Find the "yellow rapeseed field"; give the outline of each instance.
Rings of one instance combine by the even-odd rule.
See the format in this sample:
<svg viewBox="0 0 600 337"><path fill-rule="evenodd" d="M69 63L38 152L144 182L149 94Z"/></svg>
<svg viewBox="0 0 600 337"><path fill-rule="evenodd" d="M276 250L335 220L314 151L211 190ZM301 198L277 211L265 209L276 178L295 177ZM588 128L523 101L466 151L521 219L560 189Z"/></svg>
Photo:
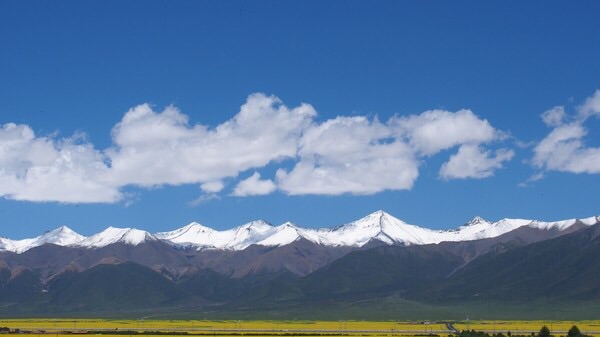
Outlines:
<svg viewBox="0 0 600 337"><path fill-rule="evenodd" d="M0 320L0 326L5 326L12 329L17 328L24 330L36 330L43 329L47 330L62 329L67 330L112 329L129 330L176 331L189 332L219 329L239 329L292 330L402 330L424 332L446 330L445 324L423 322L367 321L256 321L230 320L215 321L193 320L106 320L84 319L16 319L14 320Z"/></svg>
<svg viewBox="0 0 600 337"><path fill-rule="evenodd" d="M230 333L234 336L244 332L251 332L253 337L263 334L266 336L284 333L301 336L312 331L318 331L324 334L343 331L343 335L356 336L409 336L435 334L445 337L450 333L444 323L438 322L361 321L304 321L300 320L280 321L209 320L114 320L92 319L5 319L0 321L0 326L30 332L18 336L23 337L43 336L42 330L48 335L53 335L57 337L73 337L73 334L61 334L66 331L75 332L88 332L93 333L94 330L135 331L139 332L150 331L177 332L210 336L212 334L225 337ZM577 325L583 333L587 333L600 331L600 321L471 321L467 321L453 323L454 327L459 330L471 329L492 332L505 332L510 331L514 334L527 334L538 331L544 325L548 326L555 336L565 335L567 330L573 325ZM103 334L104 337L123 337L123 334Z"/></svg>

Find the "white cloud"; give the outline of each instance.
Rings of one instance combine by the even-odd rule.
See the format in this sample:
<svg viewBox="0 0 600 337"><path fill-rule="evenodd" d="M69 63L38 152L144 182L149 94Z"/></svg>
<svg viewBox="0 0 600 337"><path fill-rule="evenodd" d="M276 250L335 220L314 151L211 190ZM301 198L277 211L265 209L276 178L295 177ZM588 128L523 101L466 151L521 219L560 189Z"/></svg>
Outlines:
<svg viewBox="0 0 600 337"><path fill-rule="evenodd" d="M565 119L566 119L566 114L563 106L556 106L545 112L541 115L542 119L547 126L551 127L555 127L559 126L563 124Z"/></svg>
<svg viewBox="0 0 600 337"><path fill-rule="evenodd" d="M212 193L207 193L209 194L204 194L193 200L188 202L186 206L192 207L196 207L205 203L207 203L213 200L220 200L221 198L218 194Z"/></svg>
<svg viewBox="0 0 600 337"><path fill-rule="evenodd" d="M128 111L122 120L113 130L114 148L107 152L112 164L111 174L117 185L132 184L147 187L166 184L173 185L196 183L209 183L229 177L236 177L239 173L250 169L262 167L270 163L295 156L299 137L317 113L310 105L304 104L292 109L287 108L277 97L260 94L254 94L249 96L247 101L236 116L213 129L200 125L189 126L187 117L174 107L168 107L162 112L155 112L147 105L141 105Z"/></svg>
<svg viewBox="0 0 600 337"><path fill-rule="evenodd" d="M502 168L502 163L511 159L514 155L513 150L503 149L498 149L492 157L491 151L485 151L479 145L466 144L461 146L456 154L452 155L448 161L441 166L440 175L443 179L461 179L472 178L479 179L489 177L493 175L495 170Z"/></svg>
<svg viewBox="0 0 600 337"><path fill-rule="evenodd" d="M210 193L217 193L221 191L225 186L223 182L221 181L214 181L212 182L202 183L200 187L203 192Z"/></svg>
<svg viewBox="0 0 600 337"><path fill-rule="evenodd" d="M600 148L586 147L584 144L583 139L588 133L584 126L578 122L574 122L570 124L560 126L552 130L534 149L534 156L532 162L534 166L543 170L549 170L576 173L600 173Z"/></svg>
<svg viewBox="0 0 600 337"><path fill-rule="evenodd" d="M204 195L192 204L214 199L226 188L224 181L234 180L243 172L281 163L274 180L262 180L258 172L238 183L230 195L242 196L268 194L278 189L290 195L315 194L327 195L352 194L372 194L387 190L410 190L419 176L419 166L423 161L444 150L467 145L479 150L469 161L463 147L443 168L447 179L458 177L451 168L459 164L468 177L479 178L491 175L508 157L499 153L492 157L482 146L502 139L503 134L469 110L454 112L434 110L407 117L395 117L384 123L364 117L339 117L319 122L315 121L316 111L308 103L288 108L276 97L258 93L250 95L235 116L215 127L190 123L190 118L172 105L156 112L148 103L131 108L112 129L113 145L101 152L79 135L68 138L39 137L26 125L5 124L0 131L0 196L19 200L71 202L115 202L125 199L122 188L133 185L147 188L164 185L198 184Z"/></svg>
<svg viewBox="0 0 600 337"><path fill-rule="evenodd" d="M277 173L276 180L280 189L289 194L314 194L337 195L346 193L355 194L372 194L387 190L406 190L411 189L419 175L419 164L427 157L435 155L441 151L465 144L476 146L503 139L504 135L490 125L488 121L479 118L469 110L454 112L439 110L431 110L418 115L393 118L385 124L376 120L370 121L364 117L338 117L313 126L306 130L300 142L299 160L290 172L281 168ZM497 153L495 159L479 155L480 161L464 161L464 154L456 158L452 165L463 159L462 166L469 174L460 178L479 178L492 175L494 170L501 167L501 162L512 158L512 153ZM458 178L448 173L447 179Z"/></svg>
<svg viewBox="0 0 600 337"><path fill-rule="evenodd" d="M85 142L81 135L59 140L45 137L36 137L32 129L28 125L4 124L0 130L0 196L16 200L39 201L54 201L66 203L112 203L120 200L122 196L117 187L107 182L106 177L108 170L101 153L94 149L93 145Z"/></svg>
<svg viewBox="0 0 600 337"><path fill-rule="evenodd" d="M407 137L410 143L416 150L425 155L429 156L450 148L463 144L481 144L501 139L504 135L492 127L488 121L478 118L471 110L460 110L454 113L449 111L441 110L431 110L418 115L414 115L406 117L397 117L392 120L393 127L403 136Z"/></svg>
<svg viewBox="0 0 600 337"><path fill-rule="evenodd" d="M587 147L583 139L588 135L588 131L584 124L589 118L595 115L600 115L600 90L596 90L594 94L586 99L584 103L578 107L578 113L571 123L565 124L547 124L554 127L550 133L534 147L534 156L530 163L542 171L535 174L543 178L543 171L560 171L562 172L595 174L600 173L600 147ZM541 115L545 122L547 118L547 112Z"/></svg>
<svg viewBox="0 0 600 337"><path fill-rule="evenodd" d="M188 116L171 105L161 112L156 112L146 103L130 109L112 131L113 146L102 152L94 149L93 145L76 138L59 140L43 137L36 138L30 127L5 124L0 134L0 195L19 200L73 202L115 202L123 198L120 188L129 185L148 187L197 183L205 193L217 193L225 187L221 179L235 177L241 172L262 167L273 162L296 157L299 139L304 129L311 124L316 112L309 104L302 104L294 108L287 108L277 97L261 94L252 94L234 117L212 129L204 125L190 125Z"/></svg>
<svg viewBox="0 0 600 337"><path fill-rule="evenodd" d="M289 173L281 168L277 173L277 181L279 188L289 194L315 194L336 195L345 193L360 194L371 194L386 190L399 190L410 189L418 176L418 167L419 163L410 147L399 139L394 139L390 127L380 123L376 120L371 122L366 117L338 117L312 127L306 131L300 143L300 160Z"/></svg>
<svg viewBox="0 0 600 337"><path fill-rule="evenodd" d="M593 115L600 115L600 90L598 88L592 96L588 97L582 105L578 108L579 114L579 119L584 120L588 118Z"/></svg>
<svg viewBox="0 0 600 337"><path fill-rule="evenodd" d="M238 196L266 195L275 191L277 188L273 181L269 180L260 180L261 176L257 171L253 175L246 179L241 181L236 187L231 195Z"/></svg>

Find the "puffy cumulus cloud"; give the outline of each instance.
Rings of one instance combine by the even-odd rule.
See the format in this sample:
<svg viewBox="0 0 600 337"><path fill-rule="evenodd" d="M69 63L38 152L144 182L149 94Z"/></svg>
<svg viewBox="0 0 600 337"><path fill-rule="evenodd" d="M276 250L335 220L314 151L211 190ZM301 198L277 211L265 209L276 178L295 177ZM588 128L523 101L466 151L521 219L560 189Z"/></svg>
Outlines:
<svg viewBox="0 0 600 337"><path fill-rule="evenodd" d="M492 176L495 170L502 168L502 163L511 159L514 155L514 151L506 149L499 149L492 155L491 151L483 150L480 146L471 144L466 144L461 146L456 154L452 155L448 161L442 165L439 174L444 179L462 179L471 178L480 179Z"/></svg>
<svg viewBox="0 0 600 337"><path fill-rule="evenodd" d="M236 116L213 129L200 125L189 126L187 117L174 107L169 107L161 112L155 112L146 104L138 106L127 112L120 123L112 131L115 147L107 152L112 165L111 176L117 185L132 184L147 187L166 184L173 185L193 183L210 183L228 177L235 177L241 172L254 168L262 167L274 161L295 157L299 138L303 131L311 122L316 113L310 105L304 104L292 109L284 106L278 98L261 94L254 94L249 97ZM210 190L215 191L216 185L205 185Z"/></svg>
<svg viewBox="0 0 600 337"><path fill-rule="evenodd" d="M268 165L280 165L274 180L262 179L258 172L238 183L230 195L243 196L269 194L278 189L290 195L315 194L328 195L351 194L372 194L387 190L406 190L411 188L419 175L419 165L430 157L444 150L461 147L443 167L443 178L480 178L490 175L512 156L507 152L489 153L482 146L502 139L503 134L469 110L454 112L434 110L417 115L390 118L386 123L364 117L340 117L318 122L315 109L307 103L287 108L278 97L257 93L249 96L236 115L215 127L190 123L189 117L172 105L156 112L148 103L131 108L112 129L112 145L103 151L96 150L92 144L77 136L69 138L36 137L29 126L6 124L0 132L0 196L22 200L72 202L114 202L123 199L122 188L131 185L146 188L165 185L198 184L203 194L194 204L217 198L226 188L225 182L234 181L243 172L258 170Z"/></svg>
<svg viewBox="0 0 600 337"><path fill-rule="evenodd" d="M563 106L556 106L551 109L546 111L547 112L542 113L541 117L543 121L547 126L551 127L555 127L559 126L563 124L566 118L566 114Z"/></svg>
<svg viewBox="0 0 600 337"><path fill-rule="evenodd" d="M118 201L123 197L117 187L109 183L107 179L108 168L101 153L90 144L86 143L82 135L76 135L72 137L58 140L46 137L37 137L29 126L10 123L3 125L0 129L0 196L16 200L38 201L36 202L53 201L67 203L109 203Z"/></svg>
<svg viewBox="0 0 600 337"><path fill-rule="evenodd" d="M240 172L264 166L272 162L295 157L297 153L299 139L304 129L311 124L316 112L309 104L302 104L294 108L288 108L276 97L258 93L250 96L235 116L212 129L203 125L190 125L189 118L172 105L157 113L149 104L143 104L130 109L112 131L113 146L101 152L77 136L60 140L44 137L36 137L30 127L23 125L5 124L0 131L0 196L19 200L71 202L115 202L122 199L121 187L132 185L147 187L198 183L204 193L219 193L224 187L223 179L237 176Z"/></svg>
<svg viewBox="0 0 600 337"><path fill-rule="evenodd" d="M543 170L549 170L576 173L600 173L600 148L586 147L584 144L583 139L588 133L585 127L578 122L560 126L552 130L534 149L534 156L532 162L534 166Z"/></svg>
<svg viewBox="0 0 600 337"><path fill-rule="evenodd" d="M272 180L261 180L261 176L257 171L253 175L246 179L241 181L235 188L232 195L237 196L245 196L266 195L274 192L277 188L275 184Z"/></svg>
<svg viewBox="0 0 600 337"><path fill-rule="evenodd" d="M188 127L188 116L183 114L175 106L169 106L160 113L154 112L149 104L141 104L127 111L121 121L113 128L112 133L114 143L121 147L132 147L136 146L141 148L148 147L152 148L158 144L165 142L172 144L176 144L184 141L194 136L201 137L207 133L206 127L199 125L192 127Z"/></svg>
<svg viewBox="0 0 600 337"><path fill-rule="evenodd" d="M425 159L442 151L468 143L478 149L481 144L497 141L503 138L503 134L491 126L489 122L479 118L469 110L454 112L439 110L433 110L417 115L391 118L387 123L382 123L376 119L372 121L364 117L338 117L319 124L314 124L305 131L300 141L299 160L291 170L280 169L277 173L276 178L279 189L289 194L313 194L336 195L347 193L352 194L372 194L387 190L410 190L419 175L419 165ZM502 167L501 163L512 158L512 152L500 150L495 157L490 157L488 152L483 152L466 160L467 153L463 150L452 163L446 164L448 174L443 175L445 179L462 178L481 178L492 175L494 170ZM460 174L457 169L464 170Z"/></svg>
<svg viewBox="0 0 600 337"><path fill-rule="evenodd" d="M424 155L429 156L450 148L466 143L475 144L485 143L501 139L503 134L491 126L487 120L480 119L471 110L460 110L456 112L452 112L443 110L430 110L417 115L394 118L391 123L398 133L407 138L411 145L418 151Z"/></svg>
<svg viewBox="0 0 600 337"><path fill-rule="evenodd" d="M364 117L338 117L307 129L300 142L299 160L290 172L281 169L277 172L276 177L279 188L289 194L315 194L336 195L345 193L360 194L371 194L386 190L399 190L410 189L418 176L418 161L415 157L412 149L400 139L394 138L391 128L377 121L370 121Z"/></svg>
<svg viewBox="0 0 600 337"><path fill-rule="evenodd" d="M590 117L600 115L600 90L597 90L592 96L588 97L582 105L578 108L578 112L572 122L568 123L547 123L548 113L546 112L542 114L542 118L546 124L553 127L550 133L535 146L532 164L542 171L533 176L543 178L543 171L559 171L574 173L587 173L591 174L600 173L600 147L587 147L583 139L589 134L585 124ZM562 120L566 119L566 114L563 113Z"/></svg>

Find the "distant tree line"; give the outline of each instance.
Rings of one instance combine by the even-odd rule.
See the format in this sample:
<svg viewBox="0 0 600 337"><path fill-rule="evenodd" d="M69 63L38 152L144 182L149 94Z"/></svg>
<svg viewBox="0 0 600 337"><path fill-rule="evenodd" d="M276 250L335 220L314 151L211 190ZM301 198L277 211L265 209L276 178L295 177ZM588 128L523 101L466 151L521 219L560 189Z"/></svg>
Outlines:
<svg viewBox="0 0 600 337"><path fill-rule="evenodd" d="M555 337L547 326L543 326L537 334L533 333L525 335L521 334L512 334L509 330L506 335L500 332L492 334L482 331L468 330L464 330L458 334L458 337ZM588 335L583 334L575 324L569 330L566 337L593 337Z"/></svg>

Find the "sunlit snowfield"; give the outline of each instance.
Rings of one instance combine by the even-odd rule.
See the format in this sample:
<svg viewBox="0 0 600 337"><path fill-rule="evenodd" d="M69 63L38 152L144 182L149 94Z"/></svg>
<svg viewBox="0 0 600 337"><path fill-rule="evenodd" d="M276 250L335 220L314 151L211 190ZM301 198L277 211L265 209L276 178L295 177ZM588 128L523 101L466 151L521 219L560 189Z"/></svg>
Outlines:
<svg viewBox="0 0 600 337"><path fill-rule="evenodd" d="M75 333L99 334L101 330L103 336L121 336L129 334L142 334L146 332L161 332L165 335L179 335L183 334L198 335L233 336L316 335L397 336L418 336L433 335L446 336L452 333L444 322L410 321L258 321L228 320L216 321L194 320L107 320L85 319L11 319L9 320L0 320L0 327L7 327L13 330L18 328L23 332L19 336L25 337L46 334L57 336L71 336ZM457 330L474 329L492 333L509 331L514 334L528 334L539 331L542 325L547 325L555 336L565 335L571 325L577 325L583 333L600 337L600 321L463 321L451 322Z"/></svg>

